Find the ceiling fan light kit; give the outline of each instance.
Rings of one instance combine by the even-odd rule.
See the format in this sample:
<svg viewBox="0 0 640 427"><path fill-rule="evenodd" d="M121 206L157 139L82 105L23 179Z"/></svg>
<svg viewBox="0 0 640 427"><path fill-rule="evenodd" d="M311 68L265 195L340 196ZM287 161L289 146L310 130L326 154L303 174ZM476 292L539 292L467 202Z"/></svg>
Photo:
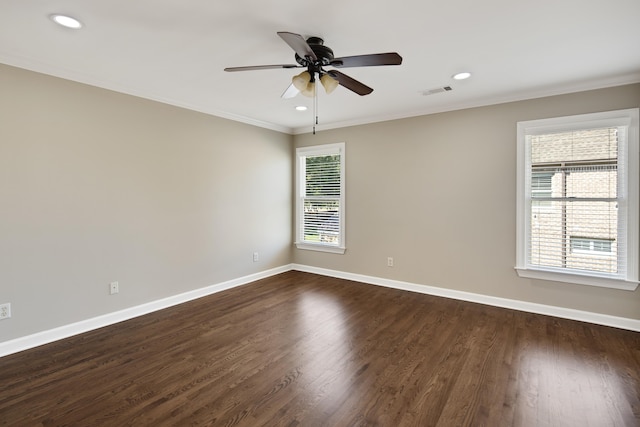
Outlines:
<svg viewBox="0 0 640 427"><path fill-rule="evenodd" d="M315 80L311 74L307 71L303 71L303 72L293 77L292 82L293 86L303 95L309 97L313 97L315 92ZM339 86L339 82L328 74L322 74L320 77L320 82L324 88L327 95L331 93Z"/></svg>
<svg viewBox="0 0 640 427"><path fill-rule="evenodd" d="M314 111L317 105L316 75L319 79L327 94L333 92L338 85L342 86L361 96L370 94L373 89L337 70L326 71L324 67L332 67L339 68L372 66L401 65L402 57L396 52L351 56L335 58L332 49L324 45L324 40L319 37L310 37L305 40L301 35L288 32L280 32L276 33L294 50L297 64L284 64L232 67L224 68L228 72L284 68L306 68L306 70L292 78L292 86L305 96L314 97ZM290 88L283 93L282 98L290 98L295 95L294 91ZM315 135L315 125L318 121L316 113L313 131Z"/></svg>

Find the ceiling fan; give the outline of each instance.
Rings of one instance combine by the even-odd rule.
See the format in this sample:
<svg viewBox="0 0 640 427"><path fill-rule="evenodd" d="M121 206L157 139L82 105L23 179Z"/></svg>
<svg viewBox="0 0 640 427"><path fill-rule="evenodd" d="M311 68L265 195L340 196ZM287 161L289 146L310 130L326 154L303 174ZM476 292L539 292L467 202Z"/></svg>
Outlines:
<svg viewBox="0 0 640 427"><path fill-rule="evenodd" d="M305 40L301 35L289 32L280 32L276 33L295 51L295 59L298 64L284 64L232 67L223 69L229 72L253 70L307 68L303 72L293 77L291 85L283 94L282 98L292 98L301 92L304 96L315 97L316 91L315 82L317 77L327 93L331 93L339 84L361 96L370 94L373 89L341 72L333 69L326 71L324 67L346 68L351 67L398 65L402 64L402 57L396 52L340 57L335 58L332 49L324 45L324 40L319 37L310 37Z"/></svg>

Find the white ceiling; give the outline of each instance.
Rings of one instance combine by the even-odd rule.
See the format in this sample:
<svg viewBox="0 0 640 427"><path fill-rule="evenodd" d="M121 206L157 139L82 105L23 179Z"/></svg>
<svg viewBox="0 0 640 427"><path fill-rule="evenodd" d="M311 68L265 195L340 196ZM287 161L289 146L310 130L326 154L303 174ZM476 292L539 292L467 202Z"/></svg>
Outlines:
<svg viewBox="0 0 640 427"><path fill-rule="evenodd" d="M331 96L319 91L319 129L328 128L617 85L640 81L640 0L406 0L386 1L326 0L319 2L284 0L0 0L0 59L3 63L294 134L309 131L313 119L311 99L300 96L286 100L280 97L298 68L227 73L222 70L230 66L295 63L293 50L276 34L277 30L322 37L337 57L395 51L404 58L402 66L343 68L343 72L375 89L372 94L361 97L340 86ZM48 18L53 12L72 15L84 23L82 30L70 30L57 26ZM454 90L424 97L423 91L448 85ZM450 76L459 71L471 71L471 79L454 82ZM294 111L297 104L311 107L305 112Z"/></svg>

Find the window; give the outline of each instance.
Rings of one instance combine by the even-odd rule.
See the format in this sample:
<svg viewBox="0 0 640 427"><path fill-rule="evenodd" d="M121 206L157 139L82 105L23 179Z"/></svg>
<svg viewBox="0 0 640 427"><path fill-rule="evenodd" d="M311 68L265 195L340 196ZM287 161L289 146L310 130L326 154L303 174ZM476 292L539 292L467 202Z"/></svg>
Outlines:
<svg viewBox="0 0 640 427"><path fill-rule="evenodd" d="M546 198L552 196L552 181L553 173L548 173L537 171L532 171L531 182L531 190L533 198Z"/></svg>
<svg viewBox="0 0 640 427"><path fill-rule="evenodd" d="M345 252L344 236L345 208L345 143L338 143L326 145L297 148L296 156L296 247L300 249L316 250L341 254Z"/></svg>
<svg viewBox="0 0 640 427"><path fill-rule="evenodd" d="M551 203L546 200L552 196L552 192L553 184L552 186L553 173L549 173L537 170L533 170L531 176L531 196L537 203L531 207L534 209L543 209L551 206Z"/></svg>
<svg viewBox="0 0 640 427"><path fill-rule="evenodd" d="M632 109L567 117L518 122L517 231L517 273L523 277L633 290L638 286L638 196L639 188L638 109Z"/></svg>
<svg viewBox="0 0 640 427"><path fill-rule="evenodd" d="M606 254L612 254L612 244L613 240L597 239L591 238L587 238L571 237L570 241L571 247L571 251L575 253Z"/></svg>

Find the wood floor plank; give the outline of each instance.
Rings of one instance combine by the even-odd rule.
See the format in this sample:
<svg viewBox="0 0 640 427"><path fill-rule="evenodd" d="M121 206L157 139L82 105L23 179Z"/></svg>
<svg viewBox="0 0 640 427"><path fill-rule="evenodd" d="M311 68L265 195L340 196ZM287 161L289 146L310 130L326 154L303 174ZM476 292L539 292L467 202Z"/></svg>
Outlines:
<svg viewBox="0 0 640 427"><path fill-rule="evenodd" d="M493 426L640 426L640 333L407 292L299 272L290 272L34 349L0 358L0 425L5 426L288 426Z"/></svg>

